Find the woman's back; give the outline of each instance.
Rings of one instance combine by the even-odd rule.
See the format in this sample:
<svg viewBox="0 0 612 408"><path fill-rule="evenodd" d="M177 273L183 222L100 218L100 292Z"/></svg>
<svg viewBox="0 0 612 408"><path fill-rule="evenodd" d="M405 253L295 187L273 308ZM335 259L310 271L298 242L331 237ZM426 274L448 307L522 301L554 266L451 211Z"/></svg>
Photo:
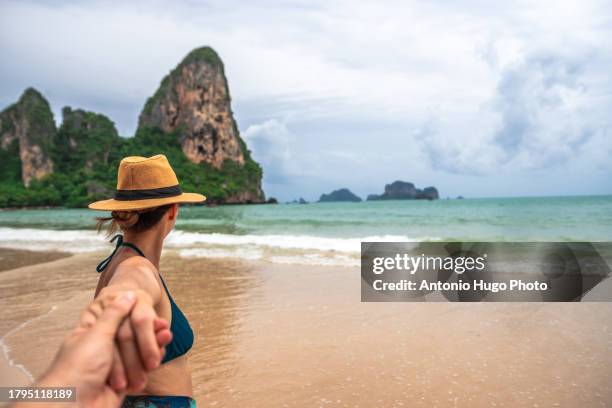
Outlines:
<svg viewBox="0 0 612 408"><path fill-rule="evenodd" d="M161 290L161 298L155 309L158 315L170 322L173 333L173 340L166 348L166 354L159 368L149 374L147 384L140 395L154 395L193 396L193 390L190 372L185 352L177 356L181 351L188 351L191 344L186 348L188 341L183 340L181 344L176 344L178 339L193 336L189 325L183 325L176 330L176 319L187 320L172 299L163 279L153 264L144 257L138 247L133 248L124 244L119 245L116 252L105 266L101 272L95 294L96 298L101 290L111 283L117 269L132 269L139 268L148 270L155 279ZM178 317L172 314L177 314L178 309ZM175 327L173 332L173 322Z"/></svg>

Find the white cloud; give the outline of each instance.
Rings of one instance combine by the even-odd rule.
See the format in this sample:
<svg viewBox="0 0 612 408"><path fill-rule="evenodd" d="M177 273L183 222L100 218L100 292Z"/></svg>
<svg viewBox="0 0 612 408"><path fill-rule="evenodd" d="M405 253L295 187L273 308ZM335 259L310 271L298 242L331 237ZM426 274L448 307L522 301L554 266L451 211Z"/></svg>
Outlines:
<svg viewBox="0 0 612 408"><path fill-rule="evenodd" d="M264 180L269 183L276 184L285 184L293 174L294 176L296 172L295 162L291 150L291 145L293 137L284 123L282 123L275 119L271 119L262 123L249 126L243 134L244 138L252 152L253 157L264 167Z"/></svg>
<svg viewBox="0 0 612 408"><path fill-rule="evenodd" d="M456 175L507 175L517 177L561 164L574 172L585 172L593 192L611 192L600 173L610 170L609 158L600 152L610 150L612 87L608 69L612 61L612 35L610 2L592 0L531 2L524 0L505 2L355 1L275 2L176 1L169 8L165 2L41 2L5 1L0 4L0 51L4 57L0 70L0 104L13 102L25 87L35 85L48 96L56 111L67 104L108 114L125 136L133 134L140 109L164 76L191 48L211 44L224 60L237 120L270 182L303 176L286 198L298 196L298 189L322 189L326 182L347 185L368 182L383 186L391 175L409 179L430 172L429 184L454 184ZM475 195L486 191L473 183L473 193L462 190L456 193ZM405 159L377 160L374 155L401 156ZM568 186L568 193L584 189L584 185ZM507 194L501 181L498 194ZM560 177L551 170L546 176L552 178Z"/></svg>
<svg viewBox="0 0 612 408"><path fill-rule="evenodd" d="M524 170L561 166L583 155L583 147L593 138L602 138L608 122L606 113L611 101L601 105L593 101L600 89L586 85L584 79L588 74L589 65L596 57L583 50L575 55L564 55L560 53L547 51L535 51L515 59L514 63L494 64L500 68L499 80L492 98L473 111L464 111L461 117L452 117L453 112L435 113L416 131L416 137L435 168L453 173L466 174L484 174L505 169ZM497 61L496 56L488 56Z"/></svg>

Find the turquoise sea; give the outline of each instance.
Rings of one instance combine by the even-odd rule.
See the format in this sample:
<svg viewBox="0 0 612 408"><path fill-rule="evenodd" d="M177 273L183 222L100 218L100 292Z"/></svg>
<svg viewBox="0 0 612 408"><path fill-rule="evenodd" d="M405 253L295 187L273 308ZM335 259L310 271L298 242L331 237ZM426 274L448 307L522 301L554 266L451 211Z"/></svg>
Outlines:
<svg viewBox="0 0 612 408"><path fill-rule="evenodd" d="M478 199L423 201L382 201L355 203L329 203L192 207L182 207L176 230L168 241L169 247L179 249L183 256L223 257L238 257L250 259L267 259L276 262L326 264L340 264L356 261L360 241L411 241L434 240L503 241L612 241L612 196L485 198ZM49 209L0 211L0 246L46 249L85 251L101 249L107 245L104 236L95 234L93 217L100 214L90 210Z"/></svg>

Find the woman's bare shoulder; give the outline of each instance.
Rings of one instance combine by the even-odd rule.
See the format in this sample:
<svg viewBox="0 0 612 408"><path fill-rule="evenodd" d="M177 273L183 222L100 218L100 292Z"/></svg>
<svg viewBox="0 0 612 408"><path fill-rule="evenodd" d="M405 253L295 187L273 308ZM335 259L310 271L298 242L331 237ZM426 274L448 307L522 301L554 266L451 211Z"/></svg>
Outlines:
<svg viewBox="0 0 612 408"><path fill-rule="evenodd" d="M129 286L145 290L151 294L154 299L159 299L161 291L159 274L156 268L150 261L143 257L137 256L132 256L120 262L115 269L112 277L106 286L116 285Z"/></svg>
<svg viewBox="0 0 612 408"><path fill-rule="evenodd" d="M142 256L130 256L120 261L122 262L118 264L116 269L125 268L135 269L133 268L141 269L149 271L149 273L153 272L155 277L158 273L157 268L146 258Z"/></svg>

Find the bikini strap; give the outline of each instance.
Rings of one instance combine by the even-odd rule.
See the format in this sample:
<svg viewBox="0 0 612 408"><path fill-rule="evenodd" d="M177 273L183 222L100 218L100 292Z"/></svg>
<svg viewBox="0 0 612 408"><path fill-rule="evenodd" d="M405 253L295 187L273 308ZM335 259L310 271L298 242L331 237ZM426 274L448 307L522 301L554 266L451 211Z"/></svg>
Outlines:
<svg viewBox="0 0 612 408"><path fill-rule="evenodd" d="M162 283L166 292L167 296L168 296L170 301L173 302L172 297L170 294L169 290L165 282L165 281L162 276L160 272L159 275L159 276Z"/></svg>
<svg viewBox="0 0 612 408"><path fill-rule="evenodd" d="M112 253L107 258L100 262L100 264L96 267L96 271L99 273L103 271L108 265L111 261L114 256L121 246L130 248L136 252L141 256L146 258L143 252L135 245L131 243L123 241L123 237L121 234L117 234L111 239L110 243L117 241L117 243Z"/></svg>
<svg viewBox="0 0 612 408"><path fill-rule="evenodd" d="M127 242L122 242L121 246L128 247L135 251L139 255L142 257L146 258L146 257L142 251L135 245L131 243Z"/></svg>

